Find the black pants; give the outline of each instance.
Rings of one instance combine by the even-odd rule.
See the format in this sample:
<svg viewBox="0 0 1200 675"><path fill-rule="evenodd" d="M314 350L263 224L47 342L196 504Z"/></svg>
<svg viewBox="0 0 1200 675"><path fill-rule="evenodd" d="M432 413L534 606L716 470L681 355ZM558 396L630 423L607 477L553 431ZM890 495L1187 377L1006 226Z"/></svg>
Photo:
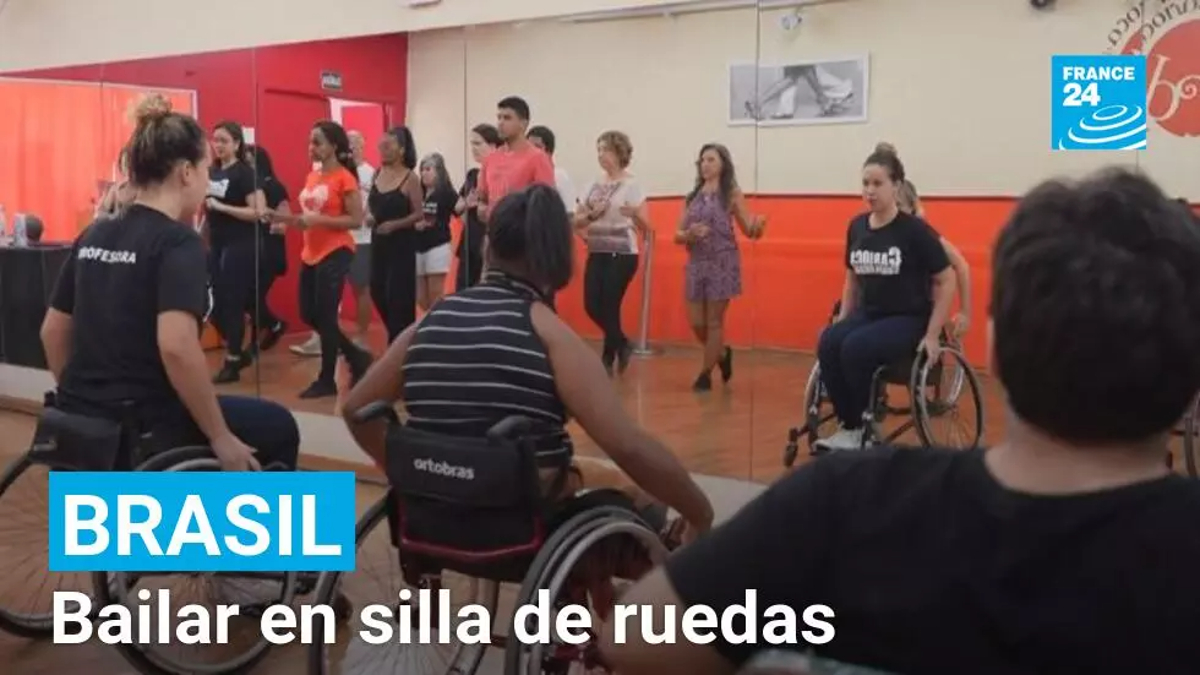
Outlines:
<svg viewBox="0 0 1200 675"><path fill-rule="evenodd" d="M296 420L288 408L269 400L255 397L218 395L218 403L227 425L234 435L256 451L256 458L265 470L292 470L296 468L300 442L300 435ZM151 435L156 449L161 450L195 444L207 444L207 439L184 410L183 418L173 420L167 415L151 428Z"/></svg>
<svg viewBox="0 0 1200 675"><path fill-rule="evenodd" d="M457 270L455 291L461 291L475 285L479 282L482 270L482 257L477 249L466 253L460 250L458 256L459 263Z"/></svg>
<svg viewBox="0 0 1200 675"><path fill-rule="evenodd" d="M301 320L316 331L321 341L321 366L318 381L334 383L337 356L339 352L350 358L357 357L359 350L341 330L338 321L338 307L342 297L353 254L349 249L342 248L331 253L315 265L302 264L299 277L299 305Z"/></svg>
<svg viewBox="0 0 1200 675"><path fill-rule="evenodd" d="M254 241L215 245L211 253L211 270L213 281L213 322L225 343L227 353L231 358L241 355L244 349L245 323L248 307L252 307L256 296L257 258Z"/></svg>
<svg viewBox="0 0 1200 675"><path fill-rule="evenodd" d="M622 328L621 321L622 303L629 285L637 269L639 257L635 254L591 253L587 259L584 278L584 298L586 312L593 322L604 332L604 355L613 356L626 347L629 341Z"/></svg>
<svg viewBox="0 0 1200 675"><path fill-rule="evenodd" d="M911 316L895 316L872 318L862 312L855 312L841 321L827 327L820 337L817 351L821 377L839 420L845 429L857 429L863 426L863 414L871 403L870 385L876 369L910 355L916 358L916 350L927 327L929 317Z"/></svg>
<svg viewBox="0 0 1200 675"><path fill-rule="evenodd" d="M271 310L268 304L267 298L270 291L278 277L273 271L265 269L260 263L257 285L253 299L248 302L247 310L253 318L251 344L257 346L260 342L260 331L268 330L280 324L281 320Z"/></svg>
<svg viewBox="0 0 1200 675"><path fill-rule="evenodd" d="M416 321L416 248L401 240L397 240L394 236L376 234L371 246L370 296L387 329L389 345L404 330Z"/></svg>

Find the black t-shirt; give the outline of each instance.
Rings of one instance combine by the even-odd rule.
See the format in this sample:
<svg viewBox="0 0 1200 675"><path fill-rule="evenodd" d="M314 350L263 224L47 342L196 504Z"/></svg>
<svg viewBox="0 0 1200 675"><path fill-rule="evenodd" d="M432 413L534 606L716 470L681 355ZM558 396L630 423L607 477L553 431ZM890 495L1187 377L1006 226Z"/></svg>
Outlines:
<svg viewBox="0 0 1200 675"><path fill-rule="evenodd" d="M465 231L459 242L457 256L461 258L466 257L469 253L474 256L481 256L482 244L486 229L484 224L478 213L478 207L473 207L466 210L463 216ZM468 171L465 180L458 193L459 197L465 199L469 193L476 189L478 184L479 168L473 168Z"/></svg>
<svg viewBox="0 0 1200 675"><path fill-rule="evenodd" d="M230 206L244 207L249 205L249 199L257 189L255 173L245 162L238 161L224 168L215 165L210 168L208 196ZM243 242L253 242L254 232L253 222L241 220L231 215L211 210L206 214L212 243L217 246Z"/></svg>
<svg viewBox="0 0 1200 675"><path fill-rule="evenodd" d="M870 229L869 214L862 214L854 218L848 226L844 263L857 277L860 294L858 306L872 316L911 315L928 315L932 308L932 277L951 265L938 234L921 218L899 211L897 215L889 224L877 229Z"/></svg>
<svg viewBox="0 0 1200 675"><path fill-rule="evenodd" d="M58 387L64 395L104 409L129 400L154 409L180 402L165 373L157 342L157 319L161 313L176 310L196 316L198 335L211 307L207 283L207 257L202 239L191 225L181 223L156 210L135 203L119 216L95 222L79 236L55 286L50 306L73 317L71 352Z"/></svg>
<svg viewBox="0 0 1200 675"><path fill-rule="evenodd" d="M416 180L416 174L410 171L396 188L385 192L378 189L377 184L372 184L368 194L367 207L371 216L376 224L375 228L388 221L404 219L414 212L414 207L404 189L409 180ZM373 233L373 250L383 250L379 246L399 251L413 252L418 233L410 226L387 234L382 234L376 229Z"/></svg>
<svg viewBox="0 0 1200 675"><path fill-rule="evenodd" d="M452 188L436 188L426 191L423 207L426 222L429 226L424 230L417 233L417 250L422 253L451 241L450 223L458 197Z"/></svg>
<svg viewBox="0 0 1200 675"><path fill-rule="evenodd" d="M1133 486L1073 496L1038 496L1010 491L996 481L983 462L985 452L882 448L821 458L780 480L726 523L669 558L666 572L685 605L709 605L717 612L743 601L745 589L756 588L760 636L765 610L775 604L791 606L800 618L806 606L823 603L835 612L833 641L811 647L819 655L847 663L911 675L1106 675L1195 673L1199 661L1200 585L1200 483L1176 475ZM729 644L718 634L713 646L737 665L768 644ZM795 644L780 647L802 651L811 648L800 634ZM798 633L809 629L798 619Z"/></svg>

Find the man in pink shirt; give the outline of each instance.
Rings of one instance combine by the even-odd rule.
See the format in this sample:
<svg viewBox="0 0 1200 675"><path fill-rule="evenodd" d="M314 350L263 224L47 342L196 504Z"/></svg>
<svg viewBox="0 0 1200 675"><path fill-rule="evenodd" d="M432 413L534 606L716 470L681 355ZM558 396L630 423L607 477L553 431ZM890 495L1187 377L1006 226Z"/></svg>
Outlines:
<svg viewBox="0 0 1200 675"><path fill-rule="evenodd" d="M491 207L509 194L539 183L555 187L554 167L548 155L527 140L526 133L530 120L530 110L528 105L521 97L509 96L498 102L497 128L504 145L483 159L480 171L477 190L480 217L486 220Z"/></svg>

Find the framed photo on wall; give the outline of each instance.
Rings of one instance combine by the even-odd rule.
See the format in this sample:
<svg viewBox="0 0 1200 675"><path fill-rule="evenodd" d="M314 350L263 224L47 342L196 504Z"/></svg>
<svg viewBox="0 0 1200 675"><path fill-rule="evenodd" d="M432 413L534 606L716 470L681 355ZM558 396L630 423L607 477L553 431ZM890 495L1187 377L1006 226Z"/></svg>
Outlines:
<svg viewBox="0 0 1200 675"><path fill-rule="evenodd" d="M850 57L791 61L782 64L742 63L730 64L728 71L729 103L729 126L783 126L852 123L864 123L868 118L869 76L869 56L863 55Z"/></svg>

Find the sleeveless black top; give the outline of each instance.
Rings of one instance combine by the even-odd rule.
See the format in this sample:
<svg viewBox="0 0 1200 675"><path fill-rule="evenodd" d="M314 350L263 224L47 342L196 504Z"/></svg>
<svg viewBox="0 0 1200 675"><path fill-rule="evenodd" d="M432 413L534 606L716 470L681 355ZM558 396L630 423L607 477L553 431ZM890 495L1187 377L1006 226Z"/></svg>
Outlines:
<svg viewBox="0 0 1200 675"><path fill-rule="evenodd" d="M414 206L404 191L404 187L409 180L413 178L414 174L411 170L396 189L383 192L373 183L368 195L367 206L369 212L377 225L387 221L405 218L414 212ZM411 228L407 228L386 234L381 234L377 231L373 231L371 240L394 246L399 245L415 249L418 232Z"/></svg>
<svg viewBox="0 0 1200 675"><path fill-rule="evenodd" d="M536 421L535 435L566 437L567 410L559 397L545 344L535 332L530 318L533 303L546 301L531 284L491 269L479 284L441 299L423 319L415 335L402 368L404 375L403 396L411 427L433 433L479 437L508 416L523 416Z"/></svg>

